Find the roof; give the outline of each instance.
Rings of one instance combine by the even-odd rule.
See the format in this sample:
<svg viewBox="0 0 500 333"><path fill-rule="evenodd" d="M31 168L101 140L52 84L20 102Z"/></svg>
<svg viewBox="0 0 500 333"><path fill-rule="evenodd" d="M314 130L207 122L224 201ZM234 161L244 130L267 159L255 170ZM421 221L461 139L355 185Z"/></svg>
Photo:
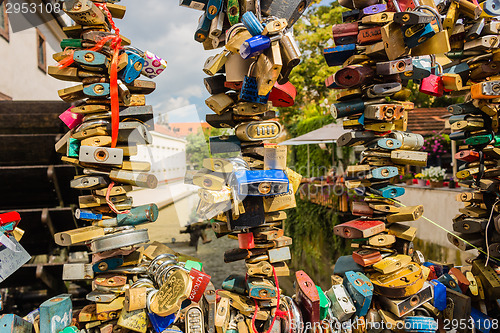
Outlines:
<svg viewBox="0 0 500 333"><path fill-rule="evenodd" d="M206 129L210 128L209 124L205 122L189 122L187 123L171 123L164 125L156 125L155 130L161 133L177 137L186 137L190 134L197 133L201 128Z"/></svg>
<svg viewBox="0 0 500 333"><path fill-rule="evenodd" d="M408 118L408 131L426 136L432 135L438 132L445 131L445 124L447 119L442 116L449 115L447 108L417 108L409 111ZM449 129L446 129L446 132L449 132Z"/></svg>
<svg viewBox="0 0 500 333"><path fill-rule="evenodd" d="M331 123L320 128L312 131L300 136L280 143L279 145L299 145L308 144L329 143L334 142L343 134L349 131L343 129L343 125L339 124Z"/></svg>

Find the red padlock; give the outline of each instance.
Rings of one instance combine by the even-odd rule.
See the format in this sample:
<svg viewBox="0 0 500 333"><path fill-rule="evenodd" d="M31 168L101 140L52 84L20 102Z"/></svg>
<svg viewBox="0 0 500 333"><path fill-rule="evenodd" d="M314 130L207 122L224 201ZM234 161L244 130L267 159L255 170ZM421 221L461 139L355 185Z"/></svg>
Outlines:
<svg viewBox="0 0 500 333"><path fill-rule="evenodd" d="M421 82L419 90L421 92L432 96L439 97L443 96L444 92L444 86L441 75L440 77L436 75L432 74L422 79Z"/></svg>
<svg viewBox="0 0 500 333"><path fill-rule="evenodd" d="M272 105L275 107L288 107L294 105L295 98L297 94L296 88L289 82L284 83L286 84L281 85L276 82L270 93L269 97L269 101L272 101Z"/></svg>
<svg viewBox="0 0 500 333"><path fill-rule="evenodd" d="M253 233L249 232L251 233L242 233L238 234L238 238L239 246L240 249L251 249L255 248L254 237Z"/></svg>
<svg viewBox="0 0 500 333"><path fill-rule="evenodd" d="M396 7L395 9L394 2L396 2L397 3L399 7L399 11L405 12L408 8L412 10L416 8L416 6L413 0L394 0L392 1L387 1L387 11L390 12L397 12Z"/></svg>
<svg viewBox="0 0 500 333"><path fill-rule="evenodd" d="M19 223L21 219L19 212L13 211L12 212L8 212L6 213L0 214L0 226L3 226L15 222L13 230L14 229L15 229Z"/></svg>

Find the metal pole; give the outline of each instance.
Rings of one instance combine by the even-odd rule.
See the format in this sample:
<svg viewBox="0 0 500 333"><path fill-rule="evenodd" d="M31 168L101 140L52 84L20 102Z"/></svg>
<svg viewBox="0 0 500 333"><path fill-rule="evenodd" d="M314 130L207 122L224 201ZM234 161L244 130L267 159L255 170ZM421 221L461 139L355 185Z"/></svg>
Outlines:
<svg viewBox="0 0 500 333"><path fill-rule="evenodd" d="M310 151L309 144L307 144L307 177L310 178Z"/></svg>
<svg viewBox="0 0 500 333"><path fill-rule="evenodd" d="M451 146L452 162L452 166L453 176L452 174L453 179L457 180L455 176L458 170L457 161L455 157L457 150L457 145L455 140L451 140Z"/></svg>

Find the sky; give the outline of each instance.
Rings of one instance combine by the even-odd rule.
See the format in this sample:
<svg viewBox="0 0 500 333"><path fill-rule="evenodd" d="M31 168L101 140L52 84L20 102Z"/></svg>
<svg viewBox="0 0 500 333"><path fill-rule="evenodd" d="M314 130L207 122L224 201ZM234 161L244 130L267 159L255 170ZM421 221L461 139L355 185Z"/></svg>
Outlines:
<svg viewBox="0 0 500 333"><path fill-rule="evenodd" d="M203 85L203 79L206 75L202 71L205 60L211 55L216 54L223 49L205 51L202 45L194 40L194 33L197 27L202 11L179 6L179 0L152 0L140 1L124 0L119 3L127 7L126 16L121 20L116 20L120 33L132 41L132 45L144 51L148 50L167 61L168 65L166 70L154 80L157 85L156 91L146 97L148 104L153 105L155 112L160 113L168 112L169 122L198 122L205 119L205 114L213 112L205 105L204 100L210 96ZM321 4L328 4L331 0L324 0Z"/></svg>
<svg viewBox="0 0 500 333"><path fill-rule="evenodd" d="M132 40L132 45L144 51L148 50L167 61L167 69L154 80L157 86L156 90L151 94L146 96L147 104L153 105L155 112L160 113L168 112L169 122L196 122L204 119L205 114L211 112L203 101L210 96L203 85L203 79L206 75L202 71L205 60L217 51L205 51L202 45L194 40L194 33L198 24L198 19L203 12L194 9L178 6L178 0L155 0L137 1L125 0L120 3L128 7L124 18L115 22L120 30L120 34Z"/></svg>

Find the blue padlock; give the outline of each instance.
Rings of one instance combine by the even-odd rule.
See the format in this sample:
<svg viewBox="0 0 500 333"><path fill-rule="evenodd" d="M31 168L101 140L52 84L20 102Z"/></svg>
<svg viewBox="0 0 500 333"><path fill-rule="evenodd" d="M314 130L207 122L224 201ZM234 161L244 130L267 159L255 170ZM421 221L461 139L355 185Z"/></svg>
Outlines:
<svg viewBox="0 0 500 333"><path fill-rule="evenodd" d="M240 50L240 54L243 59L247 59L251 57L258 56L271 46L271 39L267 36L261 35L257 35L248 39L241 45Z"/></svg>
<svg viewBox="0 0 500 333"><path fill-rule="evenodd" d="M258 89L257 78L250 76L255 63L250 66L248 75L245 76L243 81L241 91L240 89L239 99L242 101L263 104L267 104L270 92L264 96L258 94Z"/></svg>
<svg viewBox="0 0 500 333"><path fill-rule="evenodd" d="M101 273L105 272L109 270L115 269L123 265L124 261L123 257L115 257L111 258L107 258L99 261L93 264L92 267L93 271L97 273Z"/></svg>
<svg viewBox="0 0 500 333"><path fill-rule="evenodd" d="M234 174L234 188L235 186L239 196L271 196L286 193L289 191L289 181L284 171L276 169L269 170L246 170L236 171Z"/></svg>
<svg viewBox="0 0 500 333"><path fill-rule="evenodd" d="M413 48L423 43L433 36L435 35L435 31L430 23L425 24L421 24L402 26L401 29L403 34L403 38L405 43L409 48Z"/></svg>
<svg viewBox="0 0 500 333"><path fill-rule="evenodd" d="M209 0L207 5L206 8L206 15L209 21L210 20L211 21L212 20L217 16L222 8L223 1L221 0Z"/></svg>
<svg viewBox="0 0 500 333"><path fill-rule="evenodd" d="M212 20L208 19L207 14L203 13L201 17L200 16L199 21L194 37L195 41L202 43L207 39L210 29L212 21Z"/></svg>
<svg viewBox="0 0 500 333"><path fill-rule="evenodd" d="M102 214L96 214L91 211L79 209L79 208L75 210L75 217L78 219L86 220L91 221L97 221L102 220L103 216Z"/></svg>
<svg viewBox="0 0 500 333"><path fill-rule="evenodd" d="M148 312L148 316L151 323L155 332L160 333L164 332L168 327L174 323L176 317L175 313L165 317L162 317L152 312Z"/></svg>
<svg viewBox="0 0 500 333"><path fill-rule="evenodd" d="M493 17L500 16L500 1L498 0L486 0L480 4L485 14L486 14Z"/></svg>
<svg viewBox="0 0 500 333"><path fill-rule="evenodd" d="M364 114L360 114L362 115L358 118L358 122L362 125L365 125L365 118Z"/></svg>
<svg viewBox="0 0 500 333"><path fill-rule="evenodd" d="M423 56L418 56L412 57L413 70L404 72L399 75L404 80L411 80L418 81L424 78L429 76L433 67L432 65L432 61L431 56L425 55Z"/></svg>
<svg viewBox="0 0 500 333"><path fill-rule="evenodd" d="M62 294L51 298L47 300L41 304L39 309L40 315L40 333L53 333L58 332L71 325L72 319L72 306L71 295L67 294Z"/></svg>
<svg viewBox="0 0 500 333"><path fill-rule="evenodd" d="M351 115L360 114L364 111L365 107L364 101L361 99L356 99L345 102L335 103L330 106L330 112L334 119L342 118Z"/></svg>
<svg viewBox="0 0 500 333"><path fill-rule="evenodd" d="M14 314L2 314L0 317L0 323L1 331L7 333L11 332L22 333L31 333L33 330L33 324Z"/></svg>
<svg viewBox="0 0 500 333"><path fill-rule="evenodd" d="M446 309L447 301L446 286L439 281L435 279L430 281L430 283L433 287L433 293L434 295L433 304L439 311L443 311Z"/></svg>
<svg viewBox="0 0 500 333"><path fill-rule="evenodd" d="M378 187L370 187L371 190L377 194L385 198L389 198L389 199L397 197L404 195L405 191L405 189L401 187L392 185L386 185L388 186Z"/></svg>
<svg viewBox="0 0 500 333"><path fill-rule="evenodd" d="M364 268L360 265L355 262L352 256L353 255L345 255L347 256L342 256L338 258L334 266L333 274L338 275L344 277L346 273L351 271L354 272L364 272Z"/></svg>
<svg viewBox="0 0 500 333"><path fill-rule="evenodd" d="M377 145L382 148L392 150L400 148L402 146L402 142L399 140L391 138L384 138L377 140Z"/></svg>
<svg viewBox="0 0 500 333"><path fill-rule="evenodd" d="M352 43L354 44L341 45L334 47L324 49L323 55L329 67L330 66L339 66L343 64L347 59L356 53L356 44Z"/></svg>
<svg viewBox="0 0 500 333"><path fill-rule="evenodd" d="M84 86L83 91L83 93L87 96L91 98L105 98L109 96L110 92L110 84L108 83L95 83Z"/></svg>
<svg viewBox="0 0 500 333"><path fill-rule="evenodd" d="M416 333L435 333L438 329L438 323L433 318L421 316L409 316L404 318L404 326L405 332Z"/></svg>
<svg viewBox="0 0 500 333"><path fill-rule="evenodd" d="M385 166L383 167L379 167L371 170L371 174L373 178L380 179L388 179L397 176L399 173L398 168L393 166Z"/></svg>
<svg viewBox="0 0 500 333"><path fill-rule="evenodd" d="M107 69L109 65L109 61L107 57L103 54L96 51L82 50L76 50L73 55L73 59L76 64L85 69L92 71L102 71Z"/></svg>
<svg viewBox="0 0 500 333"><path fill-rule="evenodd" d="M124 82L128 84L132 83L136 79L141 75L142 70L145 63L145 59L137 53L130 50L125 50L128 57L128 61L127 66L118 73L119 78Z"/></svg>
<svg viewBox="0 0 500 333"><path fill-rule="evenodd" d="M72 138L69 138L68 143L67 152L67 156L70 157L74 157L78 158L79 156L80 144L80 140Z"/></svg>
<svg viewBox="0 0 500 333"><path fill-rule="evenodd" d="M3 233L9 233L13 232L16 227L17 223L16 222L13 222L6 224L0 227L0 232ZM0 302L1 304L1 300L0 298Z"/></svg>
<svg viewBox="0 0 500 333"><path fill-rule="evenodd" d="M345 287L352 299L356 310L356 315L361 317L366 315L370 307L373 295L373 285L369 279L363 274L359 272L347 271L345 275L343 282L344 287Z"/></svg>
<svg viewBox="0 0 500 333"><path fill-rule="evenodd" d="M253 36L261 35L264 29L263 25L261 23L253 12L249 11L247 11L242 15L241 20L243 24L247 29L249 33Z"/></svg>
<svg viewBox="0 0 500 333"><path fill-rule="evenodd" d="M473 307L471 309L471 316L474 322L474 328L478 331L482 333L489 333L493 327L494 322L492 318L486 315Z"/></svg>
<svg viewBox="0 0 500 333"><path fill-rule="evenodd" d="M437 278L439 282L440 282L448 288L456 291L460 293L462 293L462 291L459 286L455 279L449 274L446 273Z"/></svg>

